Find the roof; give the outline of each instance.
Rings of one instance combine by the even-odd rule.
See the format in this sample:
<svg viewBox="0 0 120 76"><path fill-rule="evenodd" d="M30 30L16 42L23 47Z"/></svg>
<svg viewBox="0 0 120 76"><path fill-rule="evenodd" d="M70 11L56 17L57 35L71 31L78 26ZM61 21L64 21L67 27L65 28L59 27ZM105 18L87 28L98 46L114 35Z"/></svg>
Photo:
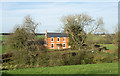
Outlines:
<svg viewBox="0 0 120 76"><path fill-rule="evenodd" d="M68 37L66 33L47 33L47 37Z"/></svg>

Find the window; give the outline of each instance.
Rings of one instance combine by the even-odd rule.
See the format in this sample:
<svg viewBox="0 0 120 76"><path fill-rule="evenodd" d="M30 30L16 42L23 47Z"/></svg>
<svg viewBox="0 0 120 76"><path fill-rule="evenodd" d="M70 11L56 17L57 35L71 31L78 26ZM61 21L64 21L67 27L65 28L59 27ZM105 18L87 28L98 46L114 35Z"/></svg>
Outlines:
<svg viewBox="0 0 120 76"><path fill-rule="evenodd" d="M54 39L55 38L51 37L51 42L54 42Z"/></svg>
<svg viewBox="0 0 120 76"><path fill-rule="evenodd" d="M65 42L65 37L63 37L63 42Z"/></svg>
<svg viewBox="0 0 120 76"><path fill-rule="evenodd" d="M60 40L60 38L58 36L57 39L58 43Z"/></svg>
<svg viewBox="0 0 120 76"><path fill-rule="evenodd" d="M54 45L55 44L51 43L51 48L54 48Z"/></svg>
<svg viewBox="0 0 120 76"><path fill-rule="evenodd" d="M65 43L63 43L63 48L65 48Z"/></svg>

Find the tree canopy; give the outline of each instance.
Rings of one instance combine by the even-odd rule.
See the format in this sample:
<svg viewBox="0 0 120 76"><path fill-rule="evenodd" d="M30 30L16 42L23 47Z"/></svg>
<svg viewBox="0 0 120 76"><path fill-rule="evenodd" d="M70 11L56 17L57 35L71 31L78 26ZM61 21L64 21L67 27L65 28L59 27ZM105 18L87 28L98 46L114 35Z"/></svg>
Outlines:
<svg viewBox="0 0 120 76"><path fill-rule="evenodd" d="M67 35L68 34L70 38L69 39L69 46L70 44L72 48L77 49L83 48L83 44L84 45L86 40L87 34L95 32L99 32L103 30L104 29L103 26L103 22L102 18L99 18L96 20L89 16L85 14L79 14L75 15L70 15L62 17L63 27L64 31L67 31Z"/></svg>
<svg viewBox="0 0 120 76"><path fill-rule="evenodd" d="M13 50L21 50L22 48L22 50L26 48L27 46L28 48L28 41L31 41L35 39L35 31L38 24L37 22L36 24L30 16L26 16L24 20L23 24L21 24L21 25L16 27L13 35L11 36L9 36L7 44L8 44L9 48L10 51L10 49Z"/></svg>

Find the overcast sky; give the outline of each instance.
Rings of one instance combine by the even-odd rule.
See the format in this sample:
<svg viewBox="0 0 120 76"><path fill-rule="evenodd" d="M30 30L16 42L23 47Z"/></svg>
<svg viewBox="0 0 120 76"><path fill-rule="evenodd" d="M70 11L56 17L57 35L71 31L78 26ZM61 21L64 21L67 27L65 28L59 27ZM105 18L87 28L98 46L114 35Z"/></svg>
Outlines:
<svg viewBox="0 0 120 76"><path fill-rule="evenodd" d="M42 33L45 32L46 28L49 32L54 32L60 27L61 23L61 17L64 16L71 14L79 14L84 13L89 15L95 19L99 18L97 17L102 17L104 22L104 26L106 30L110 33L113 33L114 31L115 26L118 24L118 2L115 0L103 1L97 0L89 2L88 0L82 1L64 0L66 1L57 2L53 0L49 0L45 2L44 2L41 0L41 2L8 2L0 3L0 6L2 6L2 12L1 11L0 14L2 13L2 28L2 32L13 32L13 30L16 24L22 24L25 16L28 15L30 15L36 22L41 23L38 27L37 30L38 33Z"/></svg>

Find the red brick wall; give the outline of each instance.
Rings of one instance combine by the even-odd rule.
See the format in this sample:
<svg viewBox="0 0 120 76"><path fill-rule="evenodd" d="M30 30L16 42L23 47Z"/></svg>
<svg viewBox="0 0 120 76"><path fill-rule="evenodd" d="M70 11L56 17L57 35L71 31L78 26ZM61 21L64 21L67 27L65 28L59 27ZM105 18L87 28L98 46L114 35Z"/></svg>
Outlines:
<svg viewBox="0 0 120 76"><path fill-rule="evenodd" d="M48 37L45 37L47 42L47 48L50 49L58 49L57 44L58 43L62 44L61 50L62 49L69 48L68 44L69 40L69 37L65 37L65 42L63 42L63 37L59 37L60 39L59 43L57 40L57 37L54 37L54 42L51 42L51 37L47 38ZM54 48L51 48L51 43L54 43L53 46L54 44ZM65 43L65 48L63 48L63 43Z"/></svg>

